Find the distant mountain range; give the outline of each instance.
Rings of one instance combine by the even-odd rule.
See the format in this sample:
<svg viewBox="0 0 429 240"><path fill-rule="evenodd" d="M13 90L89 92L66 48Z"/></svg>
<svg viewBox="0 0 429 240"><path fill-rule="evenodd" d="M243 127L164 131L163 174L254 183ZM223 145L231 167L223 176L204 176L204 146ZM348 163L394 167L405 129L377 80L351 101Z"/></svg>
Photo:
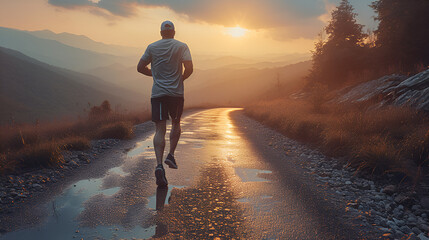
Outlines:
<svg viewBox="0 0 429 240"><path fill-rule="evenodd" d="M61 42L54 40L36 37L35 35L24 31L0 27L0 46L18 51L28 56L52 65L77 71L83 71L112 64L119 63L129 66L135 65L139 58L133 57L124 57L87 50L67 45ZM72 41L71 37L68 41Z"/></svg>
<svg viewBox="0 0 429 240"><path fill-rule="evenodd" d="M39 38L44 39L54 40L72 47L78 48L105 54L109 54L117 56L135 57L141 55L145 49L143 45L141 49L133 47L129 47L116 45L106 44L99 42L97 42L83 35L77 35L65 32L61 33L55 33L51 31L47 30L42 30L38 31L26 31L30 34L34 36Z"/></svg>
<svg viewBox="0 0 429 240"><path fill-rule="evenodd" d="M103 68L114 65L121 65L128 68L136 65L146 46L142 46L139 48L107 44L95 41L83 35L79 35L68 33L55 33L49 30L31 31L25 31L14 29L0 27L0 46L16 50L44 62L57 66L74 70L87 72L99 68ZM195 68L205 70L219 68L256 68L261 69L266 68L279 67L303 61L310 60L310 53L297 53L293 54L272 54L256 57L221 56L199 55L193 55Z"/></svg>
<svg viewBox="0 0 429 240"><path fill-rule="evenodd" d="M206 105L213 106L242 106L251 102L263 94L277 87L285 86L289 82L301 81L308 73L311 67L311 61L307 61L280 67L275 67L262 69L250 68L242 69L224 68L205 70L197 70L189 79L185 81L185 105L189 107Z"/></svg>
<svg viewBox="0 0 429 240"><path fill-rule="evenodd" d="M197 56L194 58L195 62L194 66L199 69L203 70L207 70L211 69L220 68L240 69L253 68L259 69L280 67L300 62L307 61L311 58L309 53L302 53L300 54L269 55L256 57L245 57L227 56L209 57Z"/></svg>
<svg viewBox="0 0 429 240"><path fill-rule="evenodd" d="M147 107L148 96L144 97L141 95L108 83L93 76L72 71L52 66L29 57L19 52L12 50L0 47L0 99L1 103L0 116L0 122L4 123L13 119L19 122L21 121L48 120L65 116L76 116L84 114L83 110L89 107L88 102L92 105L98 105L105 100L109 100L113 107L119 105L126 109L133 107L141 109Z"/></svg>

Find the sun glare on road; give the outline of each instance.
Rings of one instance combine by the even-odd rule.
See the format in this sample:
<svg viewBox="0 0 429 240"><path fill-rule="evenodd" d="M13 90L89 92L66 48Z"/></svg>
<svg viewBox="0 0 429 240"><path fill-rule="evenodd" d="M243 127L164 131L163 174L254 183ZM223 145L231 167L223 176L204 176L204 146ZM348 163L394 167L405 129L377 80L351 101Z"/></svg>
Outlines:
<svg viewBox="0 0 429 240"><path fill-rule="evenodd" d="M231 28L227 28L227 31L226 32L230 35L234 37L240 37L244 36L247 31L247 30L238 26Z"/></svg>

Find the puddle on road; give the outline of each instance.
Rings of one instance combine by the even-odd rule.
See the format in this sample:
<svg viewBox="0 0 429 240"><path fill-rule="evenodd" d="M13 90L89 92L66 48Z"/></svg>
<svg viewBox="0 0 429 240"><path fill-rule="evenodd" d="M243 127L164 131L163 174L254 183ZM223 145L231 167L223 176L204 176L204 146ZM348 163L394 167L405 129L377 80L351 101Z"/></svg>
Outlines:
<svg viewBox="0 0 429 240"><path fill-rule="evenodd" d="M184 131L180 134L185 135L193 135L196 133L189 131Z"/></svg>
<svg viewBox="0 0 429 240"><path fill-rule="evenodd" d="M181 137L180 140L179 144L186 144L191 145L193 149L200 149L204 148L204 141L200 139L196 139L192 138Z"/></svg>
<svg viewBox="0 0 429 240"><path fill-rule="evenodd" d="M122 166L119 167L111 168L108 173L108 174L111 173L115 173L123 177L124 176L130 175L128 174L130 173L125 173L122 168Z"/></svg>
<svg viewBox="0 0 429 240"><path fill-rule="evenodd" d="M127 153L127 157L135 157L139 156L143 154L147 151L150 150L152 153L153 149L153 135L141 142L137 143L135 147Z"/></svg>
<svg viewBox="0 0 429 240"><path fill-rule="evenodd" d="M248 203L253 202L254 204L258 202L260 200L272 200L273 198L273 196L271 195L259 195L255 196L249 197L244 197L236 200L239 202L244 203Z"/></svg>
<svg viewBox="0 0 429 240"><path fill-rule="evenodd" d="M118 225L101 225L94 228L84 227L79 226L80 222L76 220L81 213L85 210L84 203L93 197L101 194L107 197L115 195L121 188L117 186L106 187L103 183L113 175L120 177L125 177L130 174L124 171L123 168L127 161L131 161L137 157L147 154L153 154L152 136L145 140L137 143L136 147L132 149L127 153L127 157L124 164L110 169L102 178L82 180L72 184L60 195L46 206L49 212L46 221L39 226L5 234L0 238L5 240L28 239L34 239L35 235L39 239L88 239L110 239L125 238L130 239L134 237L144 238L148 238L154 235L156 230L156 226L145 228L137 226L131 229ZM150 199L147 207L151 208L152 204ZM184 186L172 186L171 190L173 187L180 188Z"/></svg>
<svg viewBox="0 0 429 240"><path fill-rule="evenodd" d="M49 216L45 223L40 226L15 232L12 232L2 236L2 239L34 239L35 235L39 239L75 239L88 238L92 239L96 238L111 239L113 235L127 238L135 236L146 238L155 235L155 227L145 228L138 226L133 229L124 229L123 227L114 225L108 226L98 226L94 228L79 227L79 223L75 220L80 213L84 210L84 203L93 196L100 194L107 196L112 196L121 189L118 187L102 190L100 188L104 179L101 178L97 179L82 180L70 186L63 194L56 198L53 202L49 203Z"/></svg>
<svg viewBox="0 0 429 240"><path fill-rule="evenodd" d="M272 171L256 169L252 169L246 168L237 167L235 170L236 175L239 176L242 182L269 182L269 180L264 178L259 175L264 174L272 174Z"/></svg>
<svg viewBox="0 0 429 240"><path fill-rule="evenodd" d="M262 195L261 198L264 199L271 199L274 197L270 195Z"/></svg>
<svg viewBox="0 0 429 240"><path fill-rule="evenodd" d="M250 199L248 198L241 198L236 200L239 202L244 203L249 203L250 201Z"/></svg>

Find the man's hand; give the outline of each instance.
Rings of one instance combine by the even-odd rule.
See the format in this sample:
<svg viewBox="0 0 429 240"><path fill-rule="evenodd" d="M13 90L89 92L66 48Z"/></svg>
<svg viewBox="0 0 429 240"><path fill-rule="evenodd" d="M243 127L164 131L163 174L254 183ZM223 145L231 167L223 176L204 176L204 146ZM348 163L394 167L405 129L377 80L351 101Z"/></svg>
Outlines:
<svg viewBox="0 0 429 240"><path fill-rule="evenodd" d="M193 62L191 61L184 61L183 64L185 69L184 71L183 78L182 76L183 81L187 79L193 72Z"/></svg>
<svg viewBox="0 0 429 240"><path fill-rule="evenodd" d="M151 68L150 70L148 67L146 66L148 66L150 62L148 61L147 61L140 59L140 60L137 66L137 70L138 72L143 74L147 76L152 76Z"/></svg>

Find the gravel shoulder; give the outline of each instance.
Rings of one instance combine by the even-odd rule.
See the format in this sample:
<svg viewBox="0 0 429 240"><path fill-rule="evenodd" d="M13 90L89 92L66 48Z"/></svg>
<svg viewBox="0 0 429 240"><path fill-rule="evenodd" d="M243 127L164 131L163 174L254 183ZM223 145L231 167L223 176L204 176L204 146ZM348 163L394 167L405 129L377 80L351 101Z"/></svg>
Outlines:
<svg viewBox="0 0 429 240"><path fill-rule="evenodd" d="M353 168L347 165L346 161L325 156L317 150L288 138L272 129L244 115L242 111L236 111L230 114L237 126L247 126L241 131L253 140L255 148L268 154L278 153L272 159L272 163L280 170L288 168L291 162L296 167L303 169L305 175L312 180L314 189L318 189L321 196L337 207L342 208L348 218L343 220L360 225L360 229L366 229L368 235L364 235L365 239L373 235L385 239L416 239L427 240L429 230L428 223L429 207L425 206L414 191L407 184L393 185L389 175L381 176L372 176L359 173Z"/></svg>
<svg viewBox="0 0 429 240"><path fill-rule="evenodd" d="M0 183L0 234L3 233L16 230L40 223L46 216L46 203L62 192L73 183L84 179L97 178L102 176L111 168L118 166L123 162L124 156L137 142L146 138L153 133L153 123L149 121L135 126L135 135L133 139L127 140L110 139L94 140L91 143L91 149L83 151L78 151L64 152L65 165L54 168L49 168L37 170L17 175L10 175L2 177Z"/></svg>

